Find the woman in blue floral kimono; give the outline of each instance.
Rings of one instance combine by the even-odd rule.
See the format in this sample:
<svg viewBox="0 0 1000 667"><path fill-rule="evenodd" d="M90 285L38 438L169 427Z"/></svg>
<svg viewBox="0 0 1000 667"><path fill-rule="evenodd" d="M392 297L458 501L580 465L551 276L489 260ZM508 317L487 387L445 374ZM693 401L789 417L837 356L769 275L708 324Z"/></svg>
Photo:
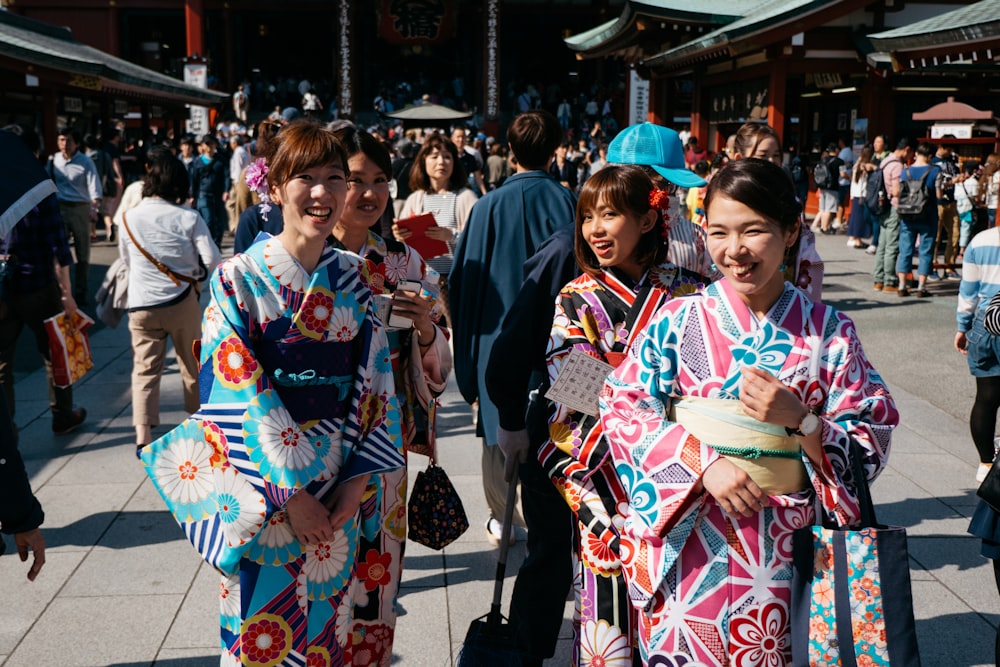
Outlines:
<svg viewBox="0 0 1000 667"><path fill-rule="evenodd" d="M574 246L577 262L585 273L565 286L558 297L547 353L550 382L554 382L570 353L581 353L601 359L615 367L623 358L627 346L649 319L670 298L702 289L705 278L666 261L669 224L662 213L667 207L667 193L655 188L652 181L639 166L610 166L586 180L578 200ZM595 394L592 415L555 402L550 421L550 439L539 451L539 459L577 517L576 591L574 666L631 667L637 658L634 612L629 602L617 547L628 499L609 459L609 451L597 413L597 398Z"/></svg>
<svg viewBox="0 0 1000 667"><path fill-rule="evenodd" d="M203 322L200 382L203 407L179 427L144 450L142 459L154 484L200 554L222 573L221 612L222 665L343 665L353 608L346 594L356 564L362 498L371 477L403 466L400 425L386 335L375 316L364 263L355 256L331 248L325 241L345 205L347 157L333 133L307 120L288 125L270 147L266 165L270 199L282 209L285 229L277 236L263 239L222 265L211 281L211 300Z"/></svg>
<svg viewBox="0 0 1000 667"><path fill-rule="evenodd" d="M416 251L395 239L386 240L372 231L387 208L392 170L389 153L373 136L344 121L337 121L341 126L333 131L347 149L349 173L346 205L330 239L332 246L362 256L369 264L370 289L376 294L391 294L393 312L413 321L413 328L387 330L401 416L404 448L423 453L433 432L436 398L444 391L453 362L446 328L440 325L440 316L434 307L438 288L428 280L426 264ZM373 477L365 496L377 500L362 505L376 520L381 519L376 536L361 538L357 574L351 587L354 610L349 661L362 667L390 665L396 619L396 603L402 571L406 531L406 503L407 475L405 467ZM403 280L420 282L425 288L418 294L397 288Z"/></svg>

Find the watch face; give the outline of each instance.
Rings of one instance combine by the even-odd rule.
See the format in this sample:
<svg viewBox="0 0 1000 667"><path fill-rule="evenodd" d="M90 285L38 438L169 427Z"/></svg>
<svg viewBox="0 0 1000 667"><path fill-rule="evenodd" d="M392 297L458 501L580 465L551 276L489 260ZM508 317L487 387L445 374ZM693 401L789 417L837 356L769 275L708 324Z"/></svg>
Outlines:
<svg viewBox="0 0 1000 667"><path fill-rule="evenodd" d="M803 418L799 426L799 430L805 435L810 435L818 430L821 424L820 418L812 412L808 412Z"/></svg>

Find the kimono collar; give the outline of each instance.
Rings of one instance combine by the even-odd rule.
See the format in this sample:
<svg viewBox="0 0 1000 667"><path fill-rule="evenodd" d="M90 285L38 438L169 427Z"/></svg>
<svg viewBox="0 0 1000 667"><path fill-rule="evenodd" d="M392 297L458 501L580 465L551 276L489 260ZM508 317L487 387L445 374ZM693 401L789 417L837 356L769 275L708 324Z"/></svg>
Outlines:
<svg viewBox="0 0 1000 667"><path fill-rule="evenodd" d="M386 242L382 237L369 230L368 235L359 252L355 253L355 251L346 247L341 241L331 234L328 238L329 244L334 248L354 254L356 254L364 259L370 251L374 250L381 256L385 256L387 252Z"/></svg>
<svg viewBox="0 0 1000 667"><path fill-rule="evenodd" d="M604 271L610 274L619 282L633 292L638 293L645 285L648 281L650 276L650 272L647 268L638 281L634 281L622 271L616 267L610 267Z"/></svg>
<svg viewBox="0 0 1000 667"><path fill-rule="evenodd" d="M722 297L731 304L732 311L742 320L747 319L743 322L744 326L749 324L751 319L755 322L759 322L756 315L735 290L727 278L722 278L708 287L706 291L718 289ZM801 291L785 280L783 291L774 303L768 309L764 319L774 322L779 322L783 320L792 304L797 301L796 295Z"/></svg>

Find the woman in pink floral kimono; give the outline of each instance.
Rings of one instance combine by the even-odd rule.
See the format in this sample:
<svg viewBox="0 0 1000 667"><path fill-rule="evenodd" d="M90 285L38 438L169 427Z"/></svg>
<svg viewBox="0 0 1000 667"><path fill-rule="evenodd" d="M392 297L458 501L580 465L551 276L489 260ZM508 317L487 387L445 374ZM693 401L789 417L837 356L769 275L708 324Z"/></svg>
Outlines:
<svg viewBox="0 0 1000 667"><path fill-rule="evenodd" d="M671 300L632 346L628 359L607 379L601 401L601 419L618 476L629 501L620 547L630 598L639 611L640 646L644 665L681 666L784 667L791 659L789 616L792 531L816 522L819 511L843 524L857 522L859 511L848 456L852 442L860 446L868 479L875 479L885 465L898 412L885 384L865 356L851 320L831 307L816 303L784 280L783 271L800 232L799 209L790 179L775 164L754 158L731 162L714 177L706 195L708 250L724 277L700 293Z"/></svg>

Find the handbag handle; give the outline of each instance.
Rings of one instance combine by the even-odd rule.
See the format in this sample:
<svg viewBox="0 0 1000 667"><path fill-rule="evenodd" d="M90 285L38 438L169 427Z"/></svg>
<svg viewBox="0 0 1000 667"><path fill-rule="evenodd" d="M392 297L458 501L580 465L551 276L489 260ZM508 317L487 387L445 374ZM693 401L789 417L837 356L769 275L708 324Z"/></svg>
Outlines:
<svg viewBox="0 0 1000 667"><path fill-rule="evenodd" d="M171 279L175 286L180 286L180 281L195 285L199 282L197 279L179 274L173 271L159 260L153 257L137 240L133 234L127 222L126 213L122 213L122 218L123 224L128 235L133 244L147 260L155 266L158 270Z"/></svg>
<svg viewBox="0 0 1000 667"><path fill-rule="evenodd" d="M865 474L861 447L855 441L851 441L849 455L855 481L861 516L861 528L878 527L869 485Z"/></svg>

